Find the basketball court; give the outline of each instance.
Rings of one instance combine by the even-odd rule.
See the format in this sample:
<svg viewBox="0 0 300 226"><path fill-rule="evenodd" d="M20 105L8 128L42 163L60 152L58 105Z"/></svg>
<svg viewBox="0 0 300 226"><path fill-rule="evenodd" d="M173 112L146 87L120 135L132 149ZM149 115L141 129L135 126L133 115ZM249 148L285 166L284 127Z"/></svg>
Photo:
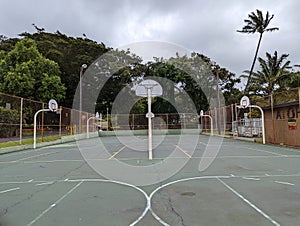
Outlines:
<svg viewBox="0 0 300 226"><path fill-rule="evenodd" d="M108 136L81 141L82 143L74 142L8 154L0 155L0 225L158 225L297 225L300 220L300 154L299 149L253 143L229 139L215 138L216 142L221 140L218 153L213 153L213 148L207 149L209 142L209 136L199 135L197 144L194 150L190 142L177 142L182 138L178 135L168 135L164 136L153 134L153 159L149 160L148 153L143 146L143 142L125 144L116 137ZM128 182L126 172L121 171L114 168L116 162L136 167L137 173L144 166L154 166L157 171L149 171L150 176L157 177L158 183L139 186ZM100 166L109 166L119 180L104 177L92 167L82 153L82 146L94 147L100 139L102 146L97 149L97 156L94 156L93 162ZM158 168L165 161L173 162L172 166L184 162L184 165L168 178L161 180L162 175ZM204 170L199 170L200 164L204 159L210 159L210 165ZM138 140L147 140L147 136L139 135ZM126 140L126 135L121 138Z"/></svg>

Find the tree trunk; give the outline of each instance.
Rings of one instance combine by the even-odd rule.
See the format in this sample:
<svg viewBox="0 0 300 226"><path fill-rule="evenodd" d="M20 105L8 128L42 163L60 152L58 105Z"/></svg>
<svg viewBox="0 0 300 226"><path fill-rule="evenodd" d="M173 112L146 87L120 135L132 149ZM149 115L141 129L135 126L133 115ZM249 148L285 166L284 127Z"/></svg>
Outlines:
<svg viewBox="0 0 300 226"><path fill-rule="evenodd" d="M255 64L257 57L261 42L263 33L260 33L259 39L256 50L254 58L250 71L249 76L247 81L246 86L244 90L244 94L248 92L248 87L250 83L251 79L251 78Z"/></svg>

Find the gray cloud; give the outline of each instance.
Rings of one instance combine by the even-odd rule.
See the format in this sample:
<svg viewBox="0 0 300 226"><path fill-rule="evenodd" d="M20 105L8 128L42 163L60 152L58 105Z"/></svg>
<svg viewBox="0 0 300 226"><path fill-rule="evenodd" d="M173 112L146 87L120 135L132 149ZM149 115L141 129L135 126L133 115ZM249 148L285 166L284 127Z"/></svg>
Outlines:
<svg viewBox="0 0 300 226"><path fill-rule="evenodd" d="M222 66L239 75L245 70L249 69L252 61L258 38L258 34L245 34L237 33L236 30L241 29L244 24L243 21L249 13L257 9L276 14L270 26L278 26L280 30L273 33L268 33L264 35L259 55L264 57L266 51L273 53L276 49L280 54L288 53L293 64L300 64L300 47L296 44L300 38L300 28L298 24L300 17L298 10L300 6L300 2L296 0L268 0L264 1L254 0L220 0L216 1L178 0L167 1L155 0L128 0L124 1L112 0L92 0L88 1L80 0L54 0L50 1L34 0L23 1L19 0L1 0L0 5L2 12L0 16L0 34L13 38L23 31L34 32L32 22L52 33L58 30L71 36L78 37L84 33L90 38L99 42L103 42L107 45L115 48L135 42L146 41L164 41L178 44L191 50L203 53Z"/></svg>

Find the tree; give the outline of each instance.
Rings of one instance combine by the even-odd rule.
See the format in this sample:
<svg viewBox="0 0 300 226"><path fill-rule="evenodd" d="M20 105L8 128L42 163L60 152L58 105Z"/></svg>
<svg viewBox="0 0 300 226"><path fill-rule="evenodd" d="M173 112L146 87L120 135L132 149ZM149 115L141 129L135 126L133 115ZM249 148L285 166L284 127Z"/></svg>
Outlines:
<svg viewBox="0 0 300 226"><path fill-rule="evenodd" d="M132 53L128 50L111 50L100 57L89 67L89 76L83 76L83 88L84 92L83 99L83 109L88 109L89 102L90 97L94 95L97 91L99 93L96 105L96 111L101 112L106 112L107 108L111 110L114 102L119 93L126 87L126 91L130 92L131 89L138 77L140 78L144 70L144 66L141 64L142 60L141 58ZM119 109L121 113L123 109Z"/></svg>
<svg viewBox="0 0 300 226"><path fill-rule="evenodd" d="M60 79L60 72L58 64L42 56L38 50L36 44L33 40L25 38L19 41L12 50L1 56L0 61L0 75L1 73L0 82L1 82L0 91L10 94L34 99L45 102L54 97L57 101L62 101L65 97L65 88Z"/></svg>
<svg viewBox="0 0 300 226"><path fill-rule="evenodd" d="M264 17L261 11L257 9L256 14L252 11L248 16L249 19L245 19L244 22L247 24L241 29L243 30L238 30L238 32L245 33L253 33L251 34L258 32L259 34L259 38L254 58L251 67L249 75L244 92L248 92L248 87L251 81L251 78L255 64L260 46L261 44L262 37L264 32L269 32L275 31L280 29L276 27L272 28L268 28L269 25L274 16L274 15L269 16L269 12L267 12L265 18Z"/></svg>
<svg viewBox="0 0 300 226"><path fill-rule="evenodd" d="M96 105L96 111L105 112L108 107L110 110L118 93L127 86L130 93L133 85L144 77L151 76L168 79L163 88L165 94L169 97L168 101L158 97L154 101L153 106L157 112L175 112L176 110L172 104L175 100L183 104L186 110L189 107L184 96L186 92L190 96L198 110L207 110L209 103L216 93L216 71L218 71L219 78L218 84L226 99L226 104L235 103L239 98L239 90L234 87L239 81L234 74L230 72L225 68L221 68L207 57L201 54L194 53L190 56L178 56L168 59L155 58L154 62L144 63L141 58L127 51L108 48L102 43L98 43L87 38L75 38L67 36L58 31L54 34L46 32L44 29L33 25L38 32L32 34L25 32L19 35L24 38L31 38L36 44L37 50L29 50L26 46L23 56L29 55L26 51L33 52L32 57L28 57L22 61L23 63L14 66L12 72L6 65L14 65L13 60L9 63L1 64L0 71L5 71L7 81L4 82L4 75L0 78L0 90L3 90L1 86L6 85L6 90L11 89L15 90L15 95L21 95L41 100L52 94L46 91L59 81L48 74L48 76L43 74L43 68L39 67L36 60L31 62L29 59L40 54L51 61L45 62L42 59L43 65L55 61L62 73L56 72L50 73L60 76L61 83L66 87L67 96L60 104L67 107L72 107L75 93L78 86L80 67L83 63L88 64L88 74L83 74L82 85L83 89L88 93L83 95L83 107L86 109L85 103L88 103L90 94L101 89ZM8 39L3 36L0 40L0 62L8 60L7 56L9 52L14 50L15 44L21 39ZM143 112L146 108L142 108L144 101L137 103L134 112ZM53 88L53 93L64 90L59 88ZM213 76L208 75L203 68L213 73ZM37 77L31 76L33 67L35 69L34 73ZM17 80L17 82L7 82L13 79ZM89 73L89 75L94 74L91 78L87 78ZM207 92L203 92L203 87ZM44 81L40 80L43 76ZM215 70L217 66L219 70ZM99 68L95 66L98 64Z"/></svg>
<svg viewBox="0 0 300 226"><path fill-rule="evenodd" d="M300 71L296 71L294 72L295 71L291 72L290 79L288 83L289 88L293 88L300 87ZM294 65L294 67L300 67L300 65Z"/></svg>
<svg viewBox="0 0 300 226"><path fill-rule="evenodd" d="M282 54L279 58L277 51L275 51L273 56L267 52L266 55L266 60L259 57L258 60L259 61L261 70L253 74L252 79L253 83L249 87L249 89L257 94L270 95L277 91L285 90L287 87L287 81L289 81L290 69L291 67L289 66L290 62L287 58L290 55L286 54ZM249 80L249 76L248 77Z"/></svg>
<svg viewBox="0 0 300 226"><path fill-rule="evenodd" d="M217 68L218 71L214 71L214 74L218 73L219 81L218 80L219 86L219 88L224 96L225 100L225 104L228 105L238 103L242 95L242 92L235 86L241 81L240 78L236 78L234 73L233 73L229 71L225 68Z"/></svg>
<svg viewBox="0 0 300 226"><path fill-rule="evenodd" d="M78 38L70 37L58 31L55 33L51 33L45 32L44 28L39 28L34 25L32 25L36 28L37 32L32 34L25 32L19 35L22 37L26 37L32 39L37 43L37 47L40 53L45 57L56 62L59 66L61 73L59 74L61 81L66 87L66 93L68 94L61 104L67 107L72 107L75 92L79 82L80 67L83 64L91 65L97 58L110 49L106 47L103 43L98 43L94 41L87 38Z"/></svg>

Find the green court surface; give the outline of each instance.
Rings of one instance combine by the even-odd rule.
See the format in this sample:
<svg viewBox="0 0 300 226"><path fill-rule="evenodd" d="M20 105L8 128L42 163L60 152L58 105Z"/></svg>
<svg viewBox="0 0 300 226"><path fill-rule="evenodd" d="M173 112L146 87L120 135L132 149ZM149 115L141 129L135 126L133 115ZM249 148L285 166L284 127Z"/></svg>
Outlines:
<svg viewBox="0 0 300 226"><path fill-rule="evenodd" d="M300 150L291 148L218 138L211 141L208 136L198 135L186 135L182 141L180 135L154 135L153 160L148 160L147 144L147 136L137 136L137 140L124 136L120 139L112 136L106 136L31 150L0 155L0 225L113 225L206 225L299 225L300 219ZM116 162L133 167L137 176L143 177L141 169L152 166L157 170L146 172L157 179L157 183L140 185L127 181L126 171L118 170L114 167ZM158 167L167 161L173 167L178 165L179 169L170 176L164 179ZM118 175L114 178L106 178L89 165L90 161L99 166L105 166ZM203 170L198 170L201 160L211 163Z"/></svg>

